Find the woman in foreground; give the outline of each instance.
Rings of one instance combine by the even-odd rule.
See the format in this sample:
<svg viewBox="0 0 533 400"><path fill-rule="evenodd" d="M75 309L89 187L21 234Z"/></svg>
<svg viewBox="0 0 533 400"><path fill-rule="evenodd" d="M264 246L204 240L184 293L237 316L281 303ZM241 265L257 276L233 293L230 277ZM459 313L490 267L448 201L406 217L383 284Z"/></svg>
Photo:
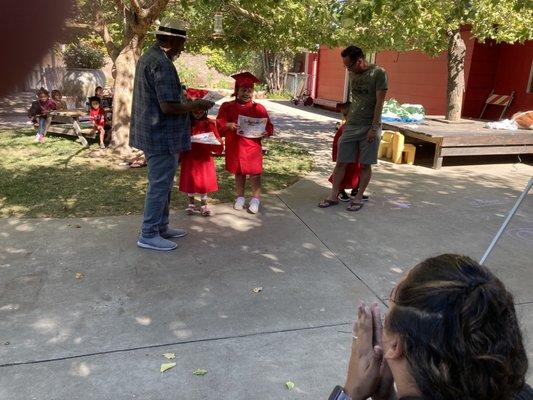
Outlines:
<svg viewBox="0 0 533 400"><path fill-rule="evenodd" d="M450 254L445 254L424 261L413 268L397 285L391 294L389 310L382 326L379 308L376 303L370 306L363 303L359 306L346 382L344 387L336 387L330 397L331 400L396 399L450 400L454 399L477 400L532 399L533 391L524 383L528 364L512 297L501 281L487 269L468 257Z"/></svg>

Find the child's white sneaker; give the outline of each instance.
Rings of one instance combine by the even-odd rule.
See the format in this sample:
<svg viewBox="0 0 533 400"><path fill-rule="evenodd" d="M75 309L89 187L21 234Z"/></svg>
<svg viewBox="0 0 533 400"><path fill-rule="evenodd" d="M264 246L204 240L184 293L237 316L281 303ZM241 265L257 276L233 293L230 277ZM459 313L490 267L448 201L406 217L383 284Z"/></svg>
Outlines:
<svg viewBox="0 0 533 400"><path fill-rule="evenodd" d="M237 210L242 210L244 209L245 199L244 197L237 197L237 198L234 204L234 209Z"/></svg>
<svg viewBox="0 0 533 400"><path fill-rule="evenodd" d="M249 204L248 211L254 214L255 214L259 211L260 201L258 198L252 198Z"/></svg>

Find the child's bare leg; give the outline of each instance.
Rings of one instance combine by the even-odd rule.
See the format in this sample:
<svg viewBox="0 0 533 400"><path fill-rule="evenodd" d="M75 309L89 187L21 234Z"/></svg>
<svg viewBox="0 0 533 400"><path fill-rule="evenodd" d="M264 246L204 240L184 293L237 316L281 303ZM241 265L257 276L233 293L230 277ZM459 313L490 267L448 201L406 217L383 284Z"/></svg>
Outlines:
<svg viewBox="0 0 533 400"><path fill-rule="evenodd" d="M186 211L187 214L191 215L194 213L195 209L195 199L194 194L188 194L188 204L185 211Z"/></svg>
<svg viewBox="0 0 533 400"><path fill-rule="evenodd" d="M102 127L100 127L98 128L99 134L100 147L104 147L105 145L104 146L105 129Z"/></svg>
<svg viewBox="0 0 533 400"><path fill-rule="evenodd" d="M249 203L248 210L251 213L256 214L259 210L261 190L261 177L260 173L255 175L251 175L250 178L252 189L252 198Z"/></svg>
<svg viewBox="0 0 533 400"><path fill-rule="evenodd" d="M201 194L201 210L202 216L211 216L211 212L208 207L208 200L207 193L205 194Z"/></svg>
<svg viewBox="0 0 533 400"><path fill-rule="evenodd" d="M261 195L261 174L256 174L258 175L252 175L250 176L250 180L252 188L252 196L255 198L259 199Z"/></svg>
<svg viewBox="0 0 533 400"><path fill-rule="evenodd" d="M246 179L246 175L235 174L235 188L237 197L244 197Z"/></svg>

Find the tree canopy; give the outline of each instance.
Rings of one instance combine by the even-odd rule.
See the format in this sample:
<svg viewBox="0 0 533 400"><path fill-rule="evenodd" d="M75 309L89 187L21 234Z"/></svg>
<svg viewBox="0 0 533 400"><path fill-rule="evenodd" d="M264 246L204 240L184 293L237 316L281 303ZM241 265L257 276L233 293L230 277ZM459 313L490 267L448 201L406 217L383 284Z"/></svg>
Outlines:
<svg viewBox="0 0 533 400"><path fill-rule="evenodd" d="M331 33L331 11L335 4L334 0L230 0L224 1L202 0L198 1L182 0L175 11L173 8L175 3L170 4L166 11L182 13L190 23L189 40L189 47L194 49L204 45L210 45L215 47L230 48L235 51L243 51L247 52L265 50L276 52L294 52L313 49ZM225 34L222 38L213 40L211 36L213 29L213 17L216 12L221 12L223 16L223 25Z"/></svg>
<svg viewBox="0 0 533 400"><path fill-rule="evenodd" d="M368 52L386 49L403 50L420 50L434 56L447 49L449 54L449 80L454 79L448 91L450 105L451 93L455 93L455 105L460 104L462 73L464 62L464 44L458 33L462 26L470 26L472 35L482 42L490 39L499 42L519 42L533 38L533 10L528 0L268 0L78 0L78 20L100 37L116 67L115 93L119 100L115 106L113 125L116 145L125 147L131 104L132 80L136 62L146 41L148 31L157 19L164 15L174 15L190 21L188 51L199 51L204 46L236 56L252 53L259 54L264 75L271 90L280 90L283 86L284 76L291 57L298 52L316 49L319 44L338 46L357 44ZM222 12L225 35L217 39L212 38L215 12ZM460 106L455 106L455 119L460 113Z"/></svg>
<svg viewBox="0 0 533 400"><path fill-rule="evenodd" d="M434 56L447 49L449 35L463 26L470 26L472 35L481 42L492 39L498 42L522 42L533 38L533 8L527 5L527 0L451 0L447 1L437 0L347 0L343 5L338 15L340 29L333 31L334 41L344 44L356 42L371 52L385 49L402 50L420 50Z"/></svg>

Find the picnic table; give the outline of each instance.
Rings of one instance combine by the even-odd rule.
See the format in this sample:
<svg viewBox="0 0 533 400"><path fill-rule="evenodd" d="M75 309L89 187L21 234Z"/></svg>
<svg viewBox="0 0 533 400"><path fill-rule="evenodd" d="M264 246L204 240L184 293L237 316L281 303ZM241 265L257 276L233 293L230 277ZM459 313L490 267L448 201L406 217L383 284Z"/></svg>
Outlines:
<svg viewBox="0 0 533 400"><path fill-rule="evenodd" d="M86 138L90 138L92 139L96 137L96 132L92 127L92 123L90 127L83 127L80 123L80 118L88 116L88 113L82 109L76 110L60 110L50 111L47 117L45 128L45 136L48 132L71 136L76 136L80 142L84 147L88 147L88 142ZM58 122L57 124L53 124L53 122Z"/></svg>

